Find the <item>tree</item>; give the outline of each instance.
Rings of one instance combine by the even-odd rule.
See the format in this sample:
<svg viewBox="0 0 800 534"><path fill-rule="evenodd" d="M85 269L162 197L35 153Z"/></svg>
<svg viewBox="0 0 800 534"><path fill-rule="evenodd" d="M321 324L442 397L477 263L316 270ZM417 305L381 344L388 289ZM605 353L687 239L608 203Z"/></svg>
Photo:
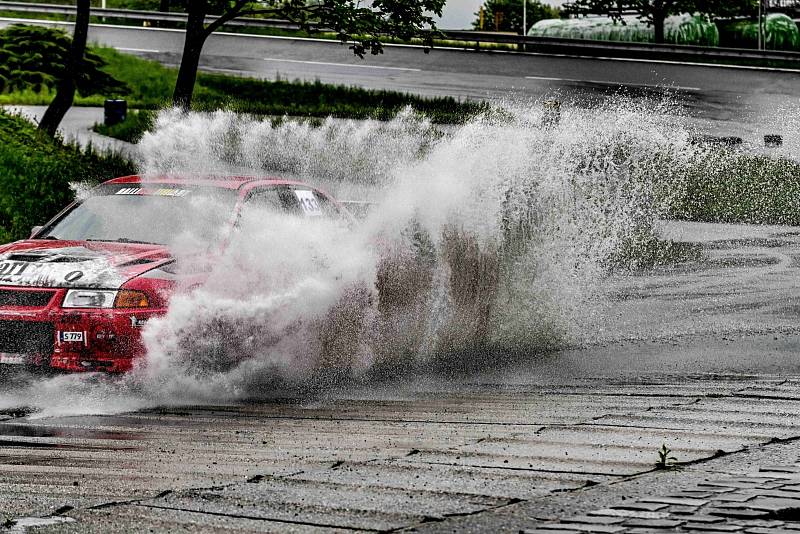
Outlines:
<svg viewBox="0 0 800 534"><path fill-rule="evenodd" d="M74 31L69 53L66 58L64 74L58 82L55 97L45 112L39 124L39 128L54 137L61 121L73 103L76 90L76 79L82 68L84 54L86 47L91 4L91 0L77 0L76 7L76 17Z"/></svg>
<svg viewBox="0 0 800 534"><path fill-rule="evenodd" d="M427 50L431 46L436 28L433 15L440 16L445 0L374 0L367 6L356 0L269 0L258 2L251 2L247 0L183 0L172 4L181 4L187 12L187 21L183 54L173 97L173 104L189 110L196 80L201 52L207 38L226 23L236 18L244 16L265 16L292 21L305 31L333 30L342 43L351 42L350 49L361 58L367 53L378 54L383 52L382 37L390 37L408 40L417 37L422 38ZM219 18L205 24L206 15L217 14Z"/></svg>
<svg viewBox="0 0 800 534"><path fill-rule="evenodd" d="M623 23L622 15L626 12L633 12L637 14L638 18L654 28L656 43L665 43L665 19L671 15L694 11L694 3L690 0L576 0L572 5L573 12L604 14Z"/></svg>
<svg viewBox="0 0 800 534"><path fill-rule="evenodd" d="M101 70L105 64L101 57L90 51L75 51L75 42L63 31L51 28L21 25L13 25L0 31L0 91L10 91L56 89L56 95L39 124L39 128L53 136L67 111L71 107L76 91L83 96L100 93L113 94L123 94L127 92L127 86ZM76 45L85 49L85 36L83 43Z"/></svg>
<svg viewBox="0 0 800 534"><path fill-rule="evenodd" d="M527 0L527 27L523 32L523 0L486 0L482 6L483 10L483 28L481 28L481 18L480 11L474 14L476 19L473 23L473 28L477 30L485 29L499 31L520 33L526 35L531 26L536 22L543 19L560 18L560 9L543 4L538 0Z"/></svg>
<svg viewBox="0 0 800 534"><path fill-rule="evenodd" d="M60 81L66 74L66 64L69 58L72 40L67 33L54 28L16 24L0 30L0 91L18 91L31 90L39 92L45 89L55 89ZM75 75L76 91L83 96L94 94L125 94L128 89L125 84L103 71L105 63L101 57L90 50L85 50L81 67Z"/></svg>
<svg viewBox="0 0 800 534"><path fill-rule="evenodd" d="M759 0L575 0L570 7L570 12L586 14L590 13L607 15L614 19L624 23L622 15L627 12L634 12L638 18L654 28L655 38L655 43L665 43L665 21L668 16L684 13L700 13L715 16L733 16L749 13Z"/></svg>

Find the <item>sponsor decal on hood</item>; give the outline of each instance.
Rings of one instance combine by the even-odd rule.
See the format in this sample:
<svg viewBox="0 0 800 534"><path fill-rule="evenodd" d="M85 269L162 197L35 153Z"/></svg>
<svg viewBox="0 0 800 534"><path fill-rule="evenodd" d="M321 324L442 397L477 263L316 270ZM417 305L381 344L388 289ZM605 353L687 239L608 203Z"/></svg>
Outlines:
<svg viewBox="0 0 800 534"><path fill-rule="evenodd" d="M106 255L83 247L69 247L65 248L12 251L0 255L0 284L15 286L47 287L118 288L126 281Z"/></svg>

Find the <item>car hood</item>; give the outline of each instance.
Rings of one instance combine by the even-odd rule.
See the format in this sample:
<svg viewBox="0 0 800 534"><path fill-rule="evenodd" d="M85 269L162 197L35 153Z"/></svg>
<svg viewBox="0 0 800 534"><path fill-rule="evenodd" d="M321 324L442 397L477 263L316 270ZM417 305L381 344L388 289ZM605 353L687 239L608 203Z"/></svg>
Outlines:
<svg viewBox="0 0 800 534"><path fill-rule="evenodd" d="M119 243L115 242L36 240L26 240L0 246L0 285L63 287L76 287L117 288L132 278L173 260L168 248L160 245Z"/></svg>

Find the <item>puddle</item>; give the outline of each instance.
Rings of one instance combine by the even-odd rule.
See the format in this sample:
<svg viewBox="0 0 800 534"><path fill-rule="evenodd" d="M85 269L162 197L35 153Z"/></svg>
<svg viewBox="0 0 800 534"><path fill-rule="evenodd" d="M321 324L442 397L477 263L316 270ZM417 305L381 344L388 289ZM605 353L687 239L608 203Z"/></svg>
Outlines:
<svg viewBox="0 0 800 534"><path fill-rule="evenodd" d="M23 534L27 532L32 528L50 526L67 523L75 522L73 518L58 516L54 516L52 517L41 518L31 517L25 517L14 519L12 524L6 527L5 532L12 534Z"/></svg>

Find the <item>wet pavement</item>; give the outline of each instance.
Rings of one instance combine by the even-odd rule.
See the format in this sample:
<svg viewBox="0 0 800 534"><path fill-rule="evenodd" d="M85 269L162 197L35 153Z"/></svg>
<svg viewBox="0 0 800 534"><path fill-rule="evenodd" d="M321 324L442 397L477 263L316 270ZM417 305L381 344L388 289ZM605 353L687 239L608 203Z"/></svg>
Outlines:
<svg viewBox="0 0 800 534"><path fill-rule="evenodd" d="M169 407L121 414L46 417L10 411L0 417L0 518L23 518L15 528L44 517L40 532L312 531L531 532L800 532L800 367L797 362L800 307L796 306L800 236L791 228L669 224L663 230L673 238L703 243L704 257L685 265L614 277L581 319L593 339L576 339L574 349L532 356L478 374L423 376L334 393L315 399L287 399L220 406ZM659 450L664 444L676 460L658 468Z"/></svg>
<svg viewBox="0 0 800 534"><path fill-rule="evenodd" d="M75 106L70 108L59 126L59 131L66 142L73 142L83 147L91 146L94 150L115 152L134 160L138 154L136 145L96 133L92 129L95 124L104 122L104 111L102 107L79 107ZM22 115L37 124L47 107L45 106L15 105L3 106L6 110Z"/></svg>

